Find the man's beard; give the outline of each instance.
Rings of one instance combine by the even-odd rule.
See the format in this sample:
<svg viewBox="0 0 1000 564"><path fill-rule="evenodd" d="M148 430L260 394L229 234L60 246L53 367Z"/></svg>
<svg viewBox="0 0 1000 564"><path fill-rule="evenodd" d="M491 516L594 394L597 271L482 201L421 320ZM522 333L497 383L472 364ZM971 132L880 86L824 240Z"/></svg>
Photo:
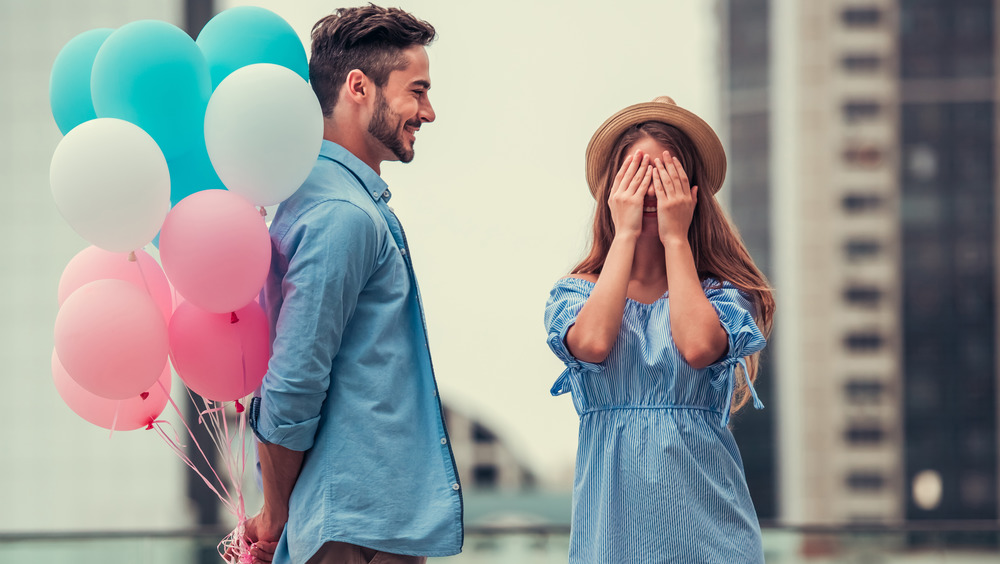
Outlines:
<svg viewBox="0 0 1000 564"><path fill-rule="evenodd" d="M368 133L390 150L401 162L406 163L411 162L414 157L413 147L407 148L402 137L404 132L402 120L396 115L392 113L380 89L377 88L374 114L368 126Z"/></svg>

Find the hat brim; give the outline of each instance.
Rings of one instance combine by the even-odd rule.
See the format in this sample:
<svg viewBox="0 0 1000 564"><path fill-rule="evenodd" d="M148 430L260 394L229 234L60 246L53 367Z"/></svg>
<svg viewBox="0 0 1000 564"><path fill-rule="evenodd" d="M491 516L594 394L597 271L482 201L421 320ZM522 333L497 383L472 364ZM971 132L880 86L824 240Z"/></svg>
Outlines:
<svg viewBox="0 0 1000 564"><path fill-rule="evenodd" d="M598 193L607 181L606 176L608 163L612 157L611 152L619 137L628 129L634 125L654 121L663 123L676 127L690 138L702 162L703 168L699 188L714 194L718 192L725 178L727 163L725 152L721 142L712 128L703 120L691 112L671 103L653 101L632 105L614 114L601 125L591 139L586 150L586 177L592 195L596 198Z"/></svg>

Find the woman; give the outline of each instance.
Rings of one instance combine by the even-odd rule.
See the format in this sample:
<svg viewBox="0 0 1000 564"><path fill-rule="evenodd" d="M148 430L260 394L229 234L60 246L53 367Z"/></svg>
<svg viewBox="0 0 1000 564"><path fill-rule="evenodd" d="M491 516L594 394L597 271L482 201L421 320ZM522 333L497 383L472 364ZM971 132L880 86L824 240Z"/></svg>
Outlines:
<svg viewBox="0 0 1000 564"><path fill-rule="evenodd" d="M758 358L770 329L774 306L770 289L714 198L725 176L725 153L714 131L698 117L663 97L619 111L605 122L593 136L586 152L588 185L597 202L593 245L587 257L553 288L545 312L549 346L568 365L551 390L553 395L570 392L581 419L574 494L570 557L571 563L763 563L759 526L748 491L737 446L727 426L730 415L752 399L757 408L763 407L753 388Z"/></svg>

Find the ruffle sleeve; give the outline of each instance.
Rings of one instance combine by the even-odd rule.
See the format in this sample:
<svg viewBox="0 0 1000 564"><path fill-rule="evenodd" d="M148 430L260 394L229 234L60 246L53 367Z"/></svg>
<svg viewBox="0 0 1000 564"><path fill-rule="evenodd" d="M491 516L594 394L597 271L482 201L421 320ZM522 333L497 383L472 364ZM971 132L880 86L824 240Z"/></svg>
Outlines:
<svg viewBox="0 0 1000 564"><path fill-rule="evenodd" d="M544 319L547 332L547 342L550 349L567 367L556 380L550 391L555 396L571 391L571 381L585 372L597 372L601 370L601 365L583 361L574 357L567 347L565 341L566 333L576 320L589 295L582 281L572 278L564 278L556 283L550 293L546 306Z"/></svg>
<svg viewBox="0 0 1000 564"><path fill-rule="evenodd" d="M728 349L724 357L707 368L713 372L711 384L718 390L726 389L725 402L722 406L721 425L726 426L730 419L730 408L736 384L736 366L742 367L745 376L749 372L744 358L762 350L766 347L766 340L753 318L754 307L749 297L729 282L720 282L709 279L704 284L706 296L717 312L720 322L728 337ZM762 409L764 405L759 398L751 382L746 380L755 409Z"/></svg>

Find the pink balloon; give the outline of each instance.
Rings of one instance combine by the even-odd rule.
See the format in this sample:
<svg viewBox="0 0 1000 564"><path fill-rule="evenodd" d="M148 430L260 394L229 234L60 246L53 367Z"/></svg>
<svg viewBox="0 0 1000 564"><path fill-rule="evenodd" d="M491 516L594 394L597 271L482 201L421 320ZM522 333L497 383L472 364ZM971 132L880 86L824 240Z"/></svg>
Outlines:
<svg viewBox="0 0 1000 564"><path fill-rule="evenodd" d="M90 282L103 279L115 279L127 281L149 294L163 315L167 323L173 310L172 290L163 271L154 258L144 251L140 250L135 251L136 261L132 262L128 260L128 253L117 253L108 251L95 246L90 246L78 253L67 265L60 279L58 291L58 301L60 305L77 289Z"/></svg>
<svg viewBox="0 0 1000 564"><path fill-rule="evenodd" d="M66 370L77 383L92 393L108 399L127 399L148 390L159 378L166 364L168 352L168 339L167 326L159 309L147 294L130 283L121 280L107 279L88 283L71 294L62 305L55 322L55 347L59 358Z"/></svg>
<svg viewBox="0 0 1000 564"><path fill-rule="evenodd" d="M259 387L266 371L270 354L269 329L266 315L260 305L252 302L235 312L235 324L232 315L207 312L188 302L180 303L169 324L170 354L177 373L189 388L203 397L217 401L230 401L242 398Z"/></svg>
<svg viewBox="0 0 1000 564"><path fill-rule="evenodd" d="M204 190L186 197L171 210L162 227L160 235L160 256L166 273L180 295L195 305L209 312L224 313L235 311L251 302L261 289L269 268L271 248L267 227L259 212L249 201L238 195L224 190Z"/></svg>
<svg viewBox="0 0 1000 564"><path fill-rule="evenodd" d="M166 405L171 387L171 373L169 365L165 367L158 381L150 387L143 398L142 394L121 400L112 400L95 395L80 386L66 371L53 349L52 360L53 380L58 393L65 403L79 416L92 424L115 431L126 431L144 428L159 417Z"/></svg>

